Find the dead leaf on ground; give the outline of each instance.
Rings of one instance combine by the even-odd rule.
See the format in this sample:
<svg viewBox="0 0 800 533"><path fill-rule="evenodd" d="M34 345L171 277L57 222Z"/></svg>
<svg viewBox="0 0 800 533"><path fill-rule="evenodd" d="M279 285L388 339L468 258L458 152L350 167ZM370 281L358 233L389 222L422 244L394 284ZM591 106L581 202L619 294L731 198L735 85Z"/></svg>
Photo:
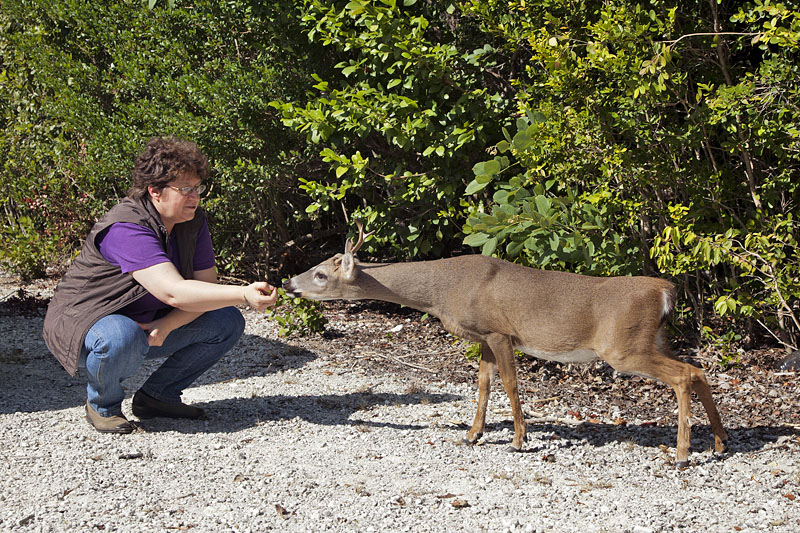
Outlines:
<svg viewBox="0 0 800 533"><path fill-rule="evenodd" d="M294 512L291 512L279 504L275 504L275 508L279 516L285 519L288 519L292 514L293 516Z"/></svg>

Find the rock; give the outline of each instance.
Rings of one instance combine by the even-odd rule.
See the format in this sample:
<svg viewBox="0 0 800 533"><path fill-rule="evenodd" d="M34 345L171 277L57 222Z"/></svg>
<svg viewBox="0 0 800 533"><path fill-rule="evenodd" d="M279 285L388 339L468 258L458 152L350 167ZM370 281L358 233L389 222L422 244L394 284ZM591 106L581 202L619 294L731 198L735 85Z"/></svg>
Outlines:
<svg viewBox="0 0 800 533"><path fill-rule="evenodd" d="M800 370L800 350L796 350L790 354L776 365L777 369L781 371L796 371Z"/></svg>

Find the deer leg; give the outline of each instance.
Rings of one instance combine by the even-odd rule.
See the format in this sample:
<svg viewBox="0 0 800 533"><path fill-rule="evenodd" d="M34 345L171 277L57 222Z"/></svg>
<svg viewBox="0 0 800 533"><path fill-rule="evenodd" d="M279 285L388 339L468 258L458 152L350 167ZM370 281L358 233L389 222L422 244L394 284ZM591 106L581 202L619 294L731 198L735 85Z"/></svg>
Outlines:
<svg viewBox="0 0 800 533"><path fill-rule="evenodd" d="M658 371L652 372L652 376L668 384L674 389L678 402L678 432L676 456L676 466L680 468L688 466L688 453L690 442L690 429L689 424L691 392L695 392L703 405L710 420L715 440L715 451L722 454L727 448L727 437L703 371L687 363L659 354L658 364L653 367Z"/></svg>
<svg viewBox="0 0 800 533"><path fill-rule="evenodd" d="M688 455L690 444L690 414L691 410L690 401L691 401L690 390L686 379L681 379L678 384L672 385L677 398L678 408L678 424L676 454L675 466L679 468L684 468L689 466Z"/></svg>
<svg viewBox="0 0 800 533"><path fill-rule="evenodd" d="M715 449L716 453L724 453L727 449L727 445L728 437L722 424L721 419L714 401L707 381L704 372L700 369L694 367L692 375L692 389L697 395L704 407L708 416L711 425L715 440Z"/></svg>
<svg viewBox="0 0 800 533"><path fill-rule="evenodd" d="M649 359L653 364L648 370L646 374L667 384L675 391L678 407L677 440L675 466L681 468L689 467L688 454L690 444L691 384L692 366L685 363L659 354Z"/></svg>
<svg viewBox="0 0 800 533"><path fill-rule="evenodd" d="M510 338L504 335L492 334L487 339L485 343L494 353L500 376L511 405L515 429L513 439L509 451L521 451L526 437L526 425L519 397L515 357Z"/></svg>
<svg viewBox="0 0 800 533"><path fill-rule="evenodd" d="M485 428L485 424L488 402L492 379L495 373L496 363L494 354L484 341L481 345L482 350L478 378L478 390L479 394L476 414L471 429L466 433L465 442L469 444L475 444L481 437Z"/></svg>
<svg viewBox="0 0 800 533"><path fill-rule="evenodd" d="M690 443L690 424L689 419L691 412L691 392L695 367L666 355L655 348L646 358L621 357L610 360L606 359L613 367L621 372L636 374L656 379L668 385L674 390L678 405L678 427L675 465L679 468L683 468L689 465L688 454Z"/></svg>

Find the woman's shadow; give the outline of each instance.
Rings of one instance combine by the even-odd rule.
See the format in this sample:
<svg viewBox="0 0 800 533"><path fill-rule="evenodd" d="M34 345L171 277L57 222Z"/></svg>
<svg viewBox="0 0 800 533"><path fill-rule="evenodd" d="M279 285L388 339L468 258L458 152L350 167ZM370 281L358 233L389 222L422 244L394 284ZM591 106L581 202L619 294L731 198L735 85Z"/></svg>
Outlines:
<svg viewBox="0 0 800 533"><path fill-rule="evenodd" d="M6 317L0 316L0 330L13 330L13 339L0 347L0 414L63 410L83 405L86 400L86 377L83 368L74 376L68 375L49 351L41 336L43 321L42 317L28 317L24 320L17 319L12 321ZM233 349L214 366L196 380L191 387L268 375L280 371L298 369L317 358L315 353L256 335L245 334ZM130 398L146 379L165 359L146 360L138 372L123 382L126 398Z"/></svg>
<svg viewBox="0 0 800 533"><path fill-rule="evenodd" d="M426 402L433 404L461 399L456 395L420 393L398 394L362 392L316 395L272 395L267 391L240 397L235 383L241 381L299 369L318 358L314 352L256 335L246 334L226 356L194 382L192 387L224 383L231 383L230 398L197 403L209 412L205 420L187 420L151 419L139 423L146 431L213 432L233 432L269 421L287 420L298 417L319 425L353 425L393 427L400 429L418 429L422 426L373 421L361 422L350 418L353 413L384 404L403 405ZM41 340L42 318L32 317L26 326L28 337L24 343L13 343L0 348L0 414L58 411L82 406L86 400L86 377L81 371L74 377L66 373ZM147 360L136 374L123 382L126 392L125 409L133 394L163 360Z"/></svg>

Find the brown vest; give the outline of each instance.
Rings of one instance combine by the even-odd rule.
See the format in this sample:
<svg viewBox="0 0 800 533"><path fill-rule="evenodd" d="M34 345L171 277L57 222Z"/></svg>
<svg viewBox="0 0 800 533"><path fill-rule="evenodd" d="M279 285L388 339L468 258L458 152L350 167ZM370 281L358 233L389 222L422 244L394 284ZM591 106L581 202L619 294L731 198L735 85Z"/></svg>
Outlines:
<svg viewBox="0 0 800 533"><path fill-rule="evenodd" d="M57 286L44 319L43 337L48 347L65 369L72 375L76 375L79 356L88 330L99 319L111 314L147 294L147 290L136 282L130 273L122 273L120 268L108 262L99 251L96 241L97 236L112 224L119 222L133 223L153 229L160 238L166 252L168 244L167 231L148 196L142 200L124 199L101 218L93 227L84 243L83 248ZM193 264L197 235L205 217L204 212L198 207L194 220L174 225L180 260L179 272L186 279L193 278Z"/></svg>

